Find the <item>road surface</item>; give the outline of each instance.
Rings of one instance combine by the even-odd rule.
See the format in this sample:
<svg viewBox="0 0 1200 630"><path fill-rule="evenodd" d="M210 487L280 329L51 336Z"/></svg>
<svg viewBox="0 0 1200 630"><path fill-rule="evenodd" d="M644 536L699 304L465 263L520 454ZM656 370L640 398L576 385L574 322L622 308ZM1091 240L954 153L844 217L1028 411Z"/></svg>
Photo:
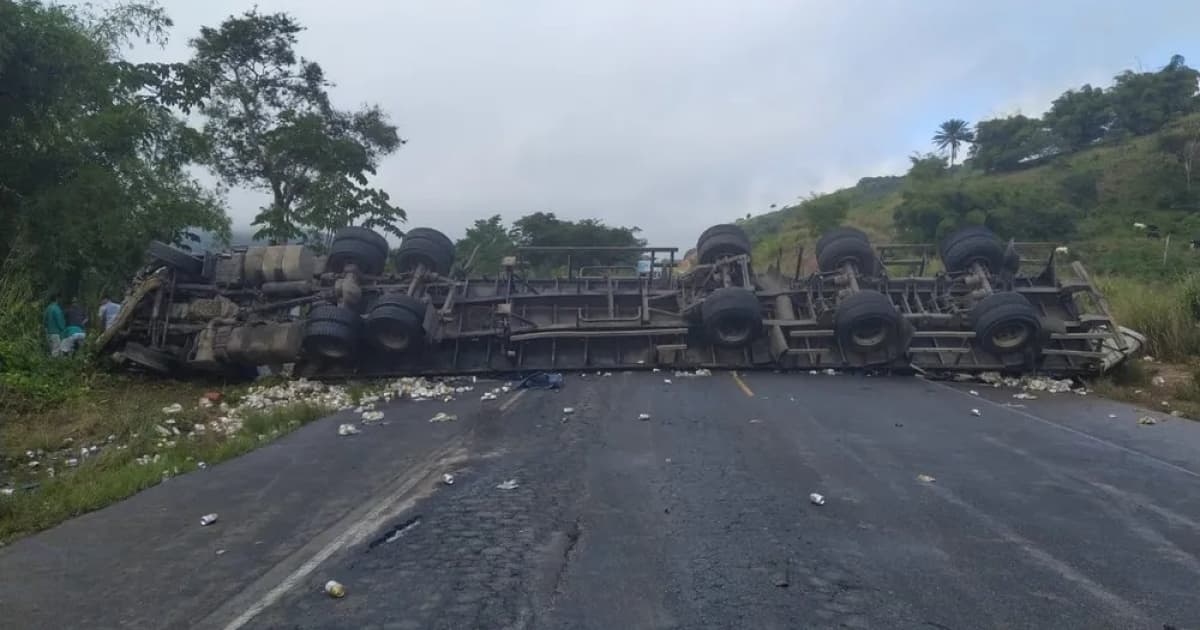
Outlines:
<svg viewBox="0 0 1200 630"><path fill-rule="evenodd" d="M247 456L183 477L0 550L0 617L5 627L200 628L1195 628L1200 620L1200 424L1174 418L1154 426L1138 426L1139 409L1090 396L1046 395L1034 401L1014 400L1008 390L884 377L721 373L695 379L642 371L605 377L569 375L562 392L530 391L481 402L475 391L449 403L396 402L385 408L388 423L347 438L334 436L342 415L319 421ZM321 592L328 579L342 581L349 594L338 601ZM437 410L459 415L454 422L427 423ZM199 528L199 515L218 511L218 524ZM821 507L808 502L812 491L828 497ZM440 482L447 471L457 479L450 487Z"/></svg>

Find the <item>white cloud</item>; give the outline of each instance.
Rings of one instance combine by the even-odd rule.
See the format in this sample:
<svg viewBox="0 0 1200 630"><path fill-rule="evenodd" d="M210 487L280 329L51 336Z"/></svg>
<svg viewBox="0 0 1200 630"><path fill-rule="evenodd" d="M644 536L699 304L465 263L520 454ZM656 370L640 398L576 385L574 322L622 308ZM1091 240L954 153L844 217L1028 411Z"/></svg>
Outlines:
<svg viewBox="0 0 1200 630"><path fill-rule="evenodd" d="M334 99L346 106L377 102L387 110L410 143L384 163L375 182L410 212L410 225L430 225L457 237L473 219L499 212L510 220L531 211L551 210L569 218L599 217L612 224L639 225L652 242L689 247L702 227L869 176L902 171L912 150L926 150L935 123L952 116L972 120L1017 108L1036 115L1063 89L1089 81L1101 84L1140 56L1162 54L1148 65L1165 63L1171 42L1184 42L1200 11L1190 3L1064 2L1048 8L1041 3L727 1L723 2L603 0L568 2L537 1L349 2L259 0L260 12L287 10L309 28L301 35L300 52L321 63L337 85ZM163 3L177 23L175 39L166 51L140 50L138 56L179 59L187 55L186 38L246 6L244 2L175 0ZM244 226L256 209L253 195L235 194L231 214Z"/></svg>

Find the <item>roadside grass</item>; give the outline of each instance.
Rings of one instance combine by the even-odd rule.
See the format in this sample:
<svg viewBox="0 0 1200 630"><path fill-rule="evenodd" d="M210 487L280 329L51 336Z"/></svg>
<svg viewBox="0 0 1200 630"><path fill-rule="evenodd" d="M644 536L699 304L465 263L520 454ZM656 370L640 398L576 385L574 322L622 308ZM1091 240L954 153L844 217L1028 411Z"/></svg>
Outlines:
<svg viewBox="0 0 1200 630"><path fill-rule="evenodd" d="M330 409L309 403L298 403L244 415L242 428L230 436L216 431L192 432L196 423L213 421L222 414L218 407L201 408L196 404L205 391L221 390L226 400L236 401L244 392L244 386L216 386L212 383L188 383L107 375L62 404L42 412L8 416L0 426L0 479L16 488L12 495L0 497L0 544L42 530L80 514L99 509L180 474L235 457L329 413ZM173 403L180 403L184 410L168 416L161 409ZM176 427L180 435L163 436L156 427ZM81 449L97 446L97 453L83 456ZM79 461L74 467L68 465L68 458ZM39 461L38 467L29 467L29 461Z"/></svg>
<svg viewBox="0 0 1200 630"><path fill-rule="evenodd" d="M1166 282L1154 282L1117 276L1107 276L1098 279L1099 288L1108 299L1117 322L1147 336L1146 354L1165 361L1185 361L1200 354L1200 327L1196 318L1200 311L1200 274L1190 274L1177 280Z"/></svg>
<svg viewBox="0 0 1200 630"><path fill-rule="evenodd" d="M1162 414L1177 412L1187 419L1200 420L1200 367L1194 364L1150 362L1139 359L1134 359L1126 362L1108 374L1094 381L1091 386L1095 392L1105 397L1135 404Z"/></svg>

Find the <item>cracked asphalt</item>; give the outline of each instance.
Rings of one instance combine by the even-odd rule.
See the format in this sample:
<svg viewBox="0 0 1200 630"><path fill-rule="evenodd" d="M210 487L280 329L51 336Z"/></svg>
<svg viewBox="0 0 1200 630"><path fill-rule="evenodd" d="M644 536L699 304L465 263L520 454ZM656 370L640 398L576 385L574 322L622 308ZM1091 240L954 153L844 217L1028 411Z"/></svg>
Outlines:
<svg viewBox="0 0 1200 630"><path fill-rule="evenodd" d="M450 403L394 403L386 408L388 424L345 439L334 437L339 416L322 420L242 458L173 481L0 550L0 624L6 627L427 628L1200 628L1200 425L1175 418L1153 426L1137 426L1139 409L1090 396L1043 395L1036 401L1013 400L1011 390L945 384L910 378L759 373L684 378L665 373L569 374L561 392L530 391L482 403L474 392ZM347 597L333 600L321 591L329 578L345 584ZM210 510L222 514L218 525L201 529L194 521ZM455 422L429 424L436 411L459 414ZM808 502L812 491L826 495L824 506Z"/></svg>

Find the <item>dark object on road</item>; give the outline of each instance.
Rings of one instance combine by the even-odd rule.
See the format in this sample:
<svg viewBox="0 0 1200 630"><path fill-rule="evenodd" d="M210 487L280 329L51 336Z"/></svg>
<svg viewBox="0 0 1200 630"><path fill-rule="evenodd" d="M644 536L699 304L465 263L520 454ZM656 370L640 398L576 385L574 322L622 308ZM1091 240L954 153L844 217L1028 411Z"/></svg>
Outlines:
<svg viewBox="0 0 1200 630"><path fill-rule="evenodd" d="M963 227L938 245L871 245L866 234L850 226L833 229L817 242L818 273L786 278L775 265L762 274L752 269L749 240L738 225L709 227L698 239L696 262L685 269L675 259L676 247L523 247L504 260L497 274L481 277L453 276L455 250L449 238L434 229L414 228L404 236L387 271L388 244L382 236L364 227L339 229L326 257L298 245L250 247L193 256L157 242L149 248L150 265L136 278L113 325L99 340L99 346L119 362L155 372L239 374L254 366L295 363L298 375L325 376L546 372L547 386L561 370L623 368L835 369L861 368L923 372L1036 371L1060 375L1097 375L1135 353L1144 339L1114 322L1103 299L1078 261L1061 270L1052 244L1004 242L984 226ZM947 271L926 273L936 251ZM594 267L597 260L617 262Z"/></svg>
<svg viewBox="0 0 1200 630"><path fill-rule="evenodd" d="M557 372L536 372L523 379L519 385L520 388L541 389L560 389L564 383L564 378L562 374Z"/></svg>

